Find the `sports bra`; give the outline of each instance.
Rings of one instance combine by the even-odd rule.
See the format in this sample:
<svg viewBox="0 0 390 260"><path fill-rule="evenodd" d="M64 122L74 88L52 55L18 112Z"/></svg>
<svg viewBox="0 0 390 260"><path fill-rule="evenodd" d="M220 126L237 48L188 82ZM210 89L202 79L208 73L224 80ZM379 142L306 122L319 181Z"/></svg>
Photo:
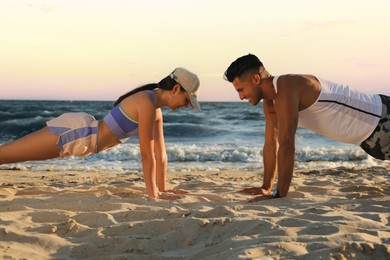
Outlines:
<svg viewBox="0 0 390 260"><path fill-rule="evenodd" d="M121 104L119 104L113 108L103 119L114 135L121 143L125 142L129 137L138 135L138 122L127 115L123 109L122 110Z"/></svg>

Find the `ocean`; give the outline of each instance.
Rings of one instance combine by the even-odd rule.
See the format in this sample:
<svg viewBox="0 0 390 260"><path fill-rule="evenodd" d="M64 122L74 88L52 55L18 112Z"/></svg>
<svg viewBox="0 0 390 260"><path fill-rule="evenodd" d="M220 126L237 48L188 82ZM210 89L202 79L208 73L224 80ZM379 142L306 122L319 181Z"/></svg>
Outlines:
<svg viewBox="0 0 390 260"><path fill-rule="evenodd" d="M253 106L245 102L201 102L202 111L183 110L171 111L163 108L165 142L168 156L168 171L186 172L191 171L250 171L257 170L262 171L262 149L264 142L264 133L265 121L261 105ZM45 126L45 122L65 112L86 112L101 120L112 107L113 102L103 101L34 101L0 100L0 145L7 143ZM358 146L333 141L305 129L299 128L296 135L296 169L305 169L351 167L390 166L388 162L383 162L366 155L364 151ZM42 161L32 161L14 164L0 165L0 169L18 169L36 171L40 170L67 171L108 171L121 173L142 171L138 138L131 138L126 142L98 154L94 154L84 158L72 157Z"/></svg>

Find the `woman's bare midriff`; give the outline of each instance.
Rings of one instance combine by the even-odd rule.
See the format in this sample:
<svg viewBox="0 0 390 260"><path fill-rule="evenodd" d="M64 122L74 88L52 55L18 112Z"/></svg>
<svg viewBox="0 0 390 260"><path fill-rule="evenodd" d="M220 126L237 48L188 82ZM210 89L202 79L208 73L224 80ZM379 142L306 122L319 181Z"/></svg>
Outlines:
<svg viewBox="0 0 390 260"><path fill-rule="evenodd" d="M120 142L114 135L110 129L104 121L103 120L99 122L98 135L98 152L105 150L120 143Z"/></svg>

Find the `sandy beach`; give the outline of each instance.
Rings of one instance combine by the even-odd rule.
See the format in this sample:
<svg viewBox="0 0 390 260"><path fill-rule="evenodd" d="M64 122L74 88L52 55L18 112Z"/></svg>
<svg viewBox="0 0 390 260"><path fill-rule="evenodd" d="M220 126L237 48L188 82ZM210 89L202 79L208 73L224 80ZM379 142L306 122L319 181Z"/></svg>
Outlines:
<svg viewBox="0 0 390 260"><path fill-rule="evenodd" d="M143 180L140 174L121 174L106 172L35 172L16 170L0 170L0 256L4 259L390 259L390 168L375 167L358 169L342 168L307 171L296 170L288 198L252 203L247 202L252 196L241 194L236 191L260 184L259 172L196 172L168 173L168 187L183 189L190 192L174 202L146 198Z"/></svg>

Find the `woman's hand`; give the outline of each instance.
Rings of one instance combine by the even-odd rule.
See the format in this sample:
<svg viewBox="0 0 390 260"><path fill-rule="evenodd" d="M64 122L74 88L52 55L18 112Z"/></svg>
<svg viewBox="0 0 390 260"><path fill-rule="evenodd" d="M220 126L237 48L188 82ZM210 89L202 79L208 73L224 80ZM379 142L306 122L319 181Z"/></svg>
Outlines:
<svg viewBox="0 0 390 260"><path fill-rule="evenodd" d="M180 198L181 197L174 195L170 195L162 194L158 196L158 199L167 200L175 200Z"/></svg>
<svg viewBox="0 0 390 260"><path fill-rule="evenodd" d="M171 193L176 194L187 194L188 192L184 190L176 189L173 189L165 191Z"/></svg>
<svg viewBox="0 0 390 260"><path fill-rule="evenodd" d="M158 199L169 200L173 200L180 199L180 196L165 194L160 194L158 197ZM164 191L167 193L179 194L181 195L186 194L189 192L182 190L176 189L173 189L169 190Z"/></svg>

